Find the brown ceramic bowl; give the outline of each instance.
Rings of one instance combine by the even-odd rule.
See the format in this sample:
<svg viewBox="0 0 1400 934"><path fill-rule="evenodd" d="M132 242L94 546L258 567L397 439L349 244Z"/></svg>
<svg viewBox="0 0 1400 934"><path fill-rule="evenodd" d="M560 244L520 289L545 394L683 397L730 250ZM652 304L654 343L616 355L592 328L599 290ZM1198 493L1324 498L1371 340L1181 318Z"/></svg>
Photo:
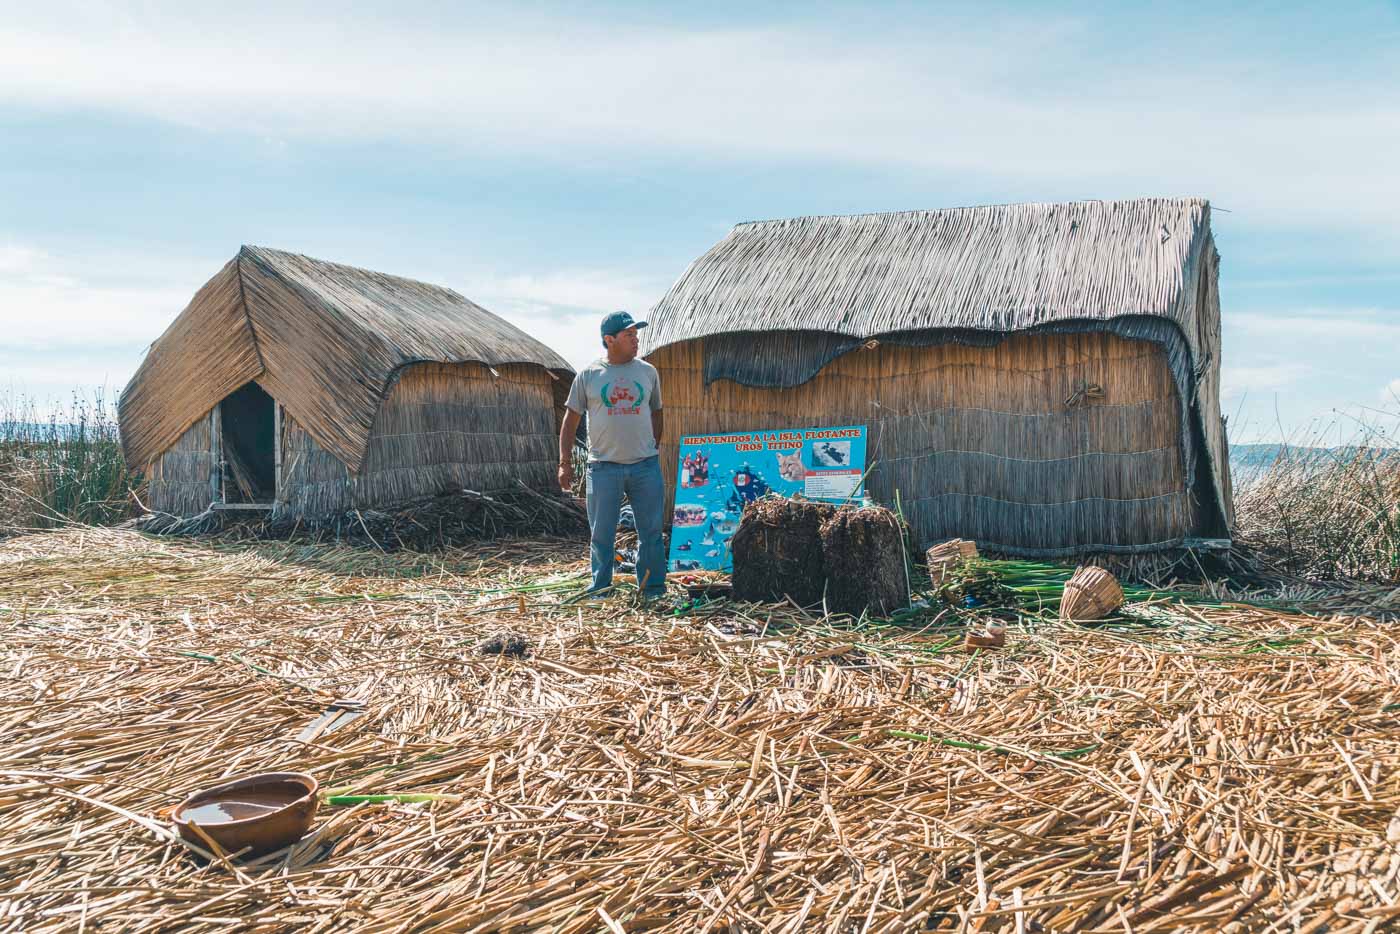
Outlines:
<svg viewBox="0 0 1400 934"><path fill-rule="evenodd" d="M228 854L246 850L245 856L256 856L290 845L304 836L310 827L319 804L318 781L310 775L294 772L270 772L245 777L195 792L189 796L175 809L172 818L182 838L207 850L209 845L191 825L195 824Z"/></svg>

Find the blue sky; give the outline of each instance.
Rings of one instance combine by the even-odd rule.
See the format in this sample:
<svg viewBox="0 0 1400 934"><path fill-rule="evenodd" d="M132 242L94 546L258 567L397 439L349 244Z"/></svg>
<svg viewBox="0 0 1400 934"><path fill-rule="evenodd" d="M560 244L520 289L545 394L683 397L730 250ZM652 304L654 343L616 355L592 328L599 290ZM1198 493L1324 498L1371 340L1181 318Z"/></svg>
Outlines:
<svg viewBox="0 0 1400 934"><path fill-rule="evenodd" d="M1132 5L838 4L392 4L45 3L14 4L0 18L0 391L51 399L101 384L119 389L149 343L243 242L261 244L449 285L537 334L578 364L593 355L598 314L620 306L642 312L702 252L738 221L805 214L915 209L1010 201L1197 194L1212 199L1222 264L1226 406L1239 441L1290 435L1400 407L1400 7L1395 1L1322 6L1183 4Z"/></svg>

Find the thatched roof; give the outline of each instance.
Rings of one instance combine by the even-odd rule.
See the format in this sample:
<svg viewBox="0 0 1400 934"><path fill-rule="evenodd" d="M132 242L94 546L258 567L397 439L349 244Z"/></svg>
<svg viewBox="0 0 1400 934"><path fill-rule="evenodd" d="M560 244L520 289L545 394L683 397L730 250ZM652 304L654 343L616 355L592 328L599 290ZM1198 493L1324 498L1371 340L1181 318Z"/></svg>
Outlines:
<svg viewBox="0 0 1400 934"><path fill-rule="evenodd" d="M415 362L477 362L492 366L514 363L538 364L557 375L561 405L573 372L567 362L547 346L451 289L261 247L247 246L197 293L189 305L154 344L120 398L119 411L124 455L132 465L146 466L225 396L251 379L259 382L324 447L358 471L377 409L401 367Z"/></svg>
<svg viewBox="0 0 1400 934"><path fill-rule="evenodd" d="M1175 321L1198 357L1196 264L1209 236L1209 204L1204 199L1153 199L1042 204L1038 203L846 216L816 216L741 224L692 264L651 312L643 340L646 354L678 341L732 332L821 331L858 338L933 328L1017 331L1055 322L1137 315L1159 316Z"/></svg>

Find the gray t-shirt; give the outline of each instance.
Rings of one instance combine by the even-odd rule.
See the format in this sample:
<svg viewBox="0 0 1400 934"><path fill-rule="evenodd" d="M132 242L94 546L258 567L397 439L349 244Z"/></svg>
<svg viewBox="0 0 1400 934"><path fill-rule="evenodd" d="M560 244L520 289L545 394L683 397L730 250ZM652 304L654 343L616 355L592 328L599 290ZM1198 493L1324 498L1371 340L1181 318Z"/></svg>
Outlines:
<svg viewBox="0 0 1400 934"><path fill-rule="evenodd" d="M586 414L590 461L630 464L658 454L658 449L652 426L651 413L662 409L659 373L652 365L640 359L635 359L626 364L614 365L602 357L578 372L572 385L566 404L573 411Z"/></svg>

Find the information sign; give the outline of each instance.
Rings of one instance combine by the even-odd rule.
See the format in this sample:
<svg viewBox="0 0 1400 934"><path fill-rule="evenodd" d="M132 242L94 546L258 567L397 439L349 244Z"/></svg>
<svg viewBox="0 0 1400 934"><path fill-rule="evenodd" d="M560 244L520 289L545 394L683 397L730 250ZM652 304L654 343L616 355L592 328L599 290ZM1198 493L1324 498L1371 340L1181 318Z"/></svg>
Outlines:
<svg viewBox="0 0 1400 934"><path fill-rule="evenodd" d="M737 529L743 505L769 492L791 497L799 495L812 500L837 501L861 498L866 456L866 426L733 432L683 437L680 442L668 570L732 570L728 541Z"/></svg>

